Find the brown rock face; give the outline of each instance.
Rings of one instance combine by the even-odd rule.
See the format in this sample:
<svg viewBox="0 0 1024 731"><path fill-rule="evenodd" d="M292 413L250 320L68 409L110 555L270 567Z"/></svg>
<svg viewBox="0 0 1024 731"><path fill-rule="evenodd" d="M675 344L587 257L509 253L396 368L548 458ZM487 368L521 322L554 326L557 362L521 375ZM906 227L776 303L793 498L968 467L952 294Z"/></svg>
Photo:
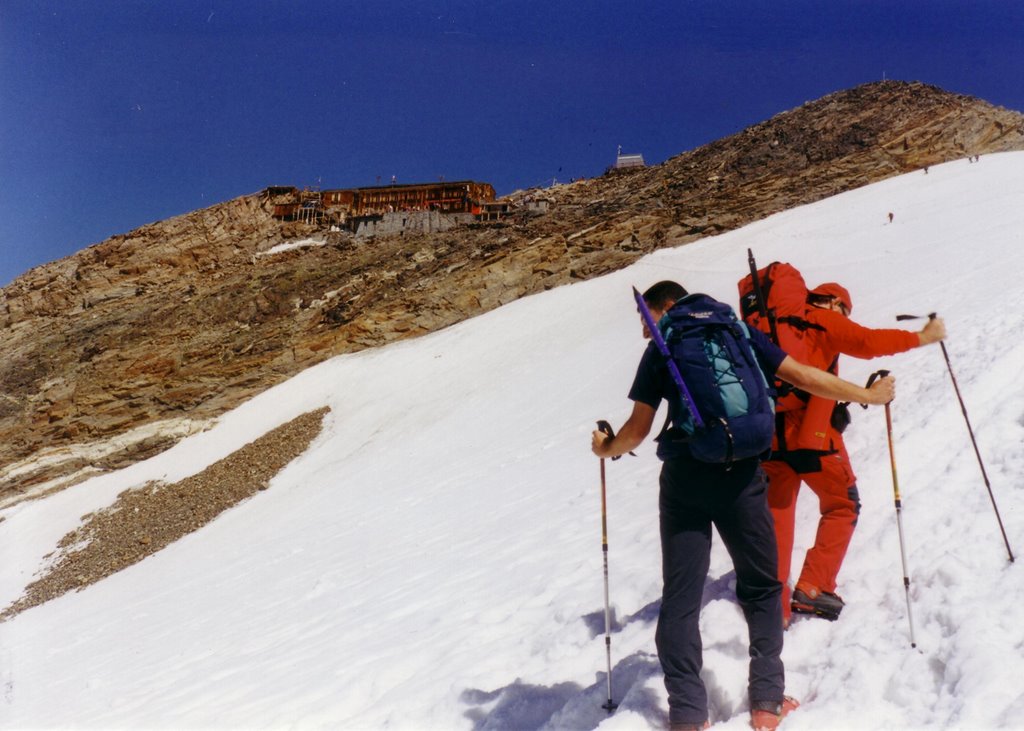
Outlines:
<svg viewBox="0 0 1024 731"><path fill-rule="evenodd" d="M327 357L429 332L538 291L619 269L647 252L731 230L771 214L911 170L970 155L1024 149L1024 115L921 84L882 82L839 92L655 166L543 190L553 207L545 216L519 212L495 224L462 226L445 232L364 239L272 219L270 203L257 193L116 236L60 261L33 269L0 291L0 506L99 470L116 468L158 452L240 402ZM274 245L309 237L323 244L270 253ZM527 192L508 197L523 203Z"/></svg>

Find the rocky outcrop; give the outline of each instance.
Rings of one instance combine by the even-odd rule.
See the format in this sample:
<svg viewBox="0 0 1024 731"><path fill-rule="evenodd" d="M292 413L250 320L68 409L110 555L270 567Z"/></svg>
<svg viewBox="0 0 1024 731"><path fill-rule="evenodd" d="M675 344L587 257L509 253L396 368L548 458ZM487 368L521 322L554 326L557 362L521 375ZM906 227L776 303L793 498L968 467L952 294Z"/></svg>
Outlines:
<svg viewBox="0 0 1024 731"><path fill-rule="evenodd" d="M839 92L652 167L602 176L544 190L553 205L545 216L522 211L494 224L365 238L274 220L269 201L257 193L113 237L63 260L33 269L0 291L0 487L0 505L158 452L256 393L327 357L429 332L535 292L619 269L647 252L730 230L771 214L897 174L949 160L1024 147L1024 115L921 84L882 82ZM522 191L508 198L520 203L538 191Z"/></svg>
<svg viewBox="0 0 1024 731"><path fill-rule="evenodd" d="M253 441L198 473L173 484L154 482L137 489L124 490L111 507L83 516L83 524L62 538L52 559L41 571L41 576L29 584L21 597L0 612L0 623L23 611L73 591L77 591L140 561L210 522L224 511L268 488L274 476L290 462L305 451L320 432L327 407L300 416Z"/></svg>

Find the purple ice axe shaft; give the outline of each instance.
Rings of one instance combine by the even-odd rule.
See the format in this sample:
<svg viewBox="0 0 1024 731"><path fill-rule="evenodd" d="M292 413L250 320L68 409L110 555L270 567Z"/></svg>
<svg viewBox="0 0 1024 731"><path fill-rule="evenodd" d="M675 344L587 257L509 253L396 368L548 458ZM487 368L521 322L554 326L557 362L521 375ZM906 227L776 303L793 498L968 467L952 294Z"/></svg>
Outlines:
<svg viewBox="0 0 1024 731"><path fill-rule="evenodd" d="M656 346L665 358L671 377L678 387L687 408L690 413L696 428L700 429L704 427L704 423L700 416L694 401L670 353L667 345L647 305L639 291L634 286L633 293L640 313Z"/></svg>

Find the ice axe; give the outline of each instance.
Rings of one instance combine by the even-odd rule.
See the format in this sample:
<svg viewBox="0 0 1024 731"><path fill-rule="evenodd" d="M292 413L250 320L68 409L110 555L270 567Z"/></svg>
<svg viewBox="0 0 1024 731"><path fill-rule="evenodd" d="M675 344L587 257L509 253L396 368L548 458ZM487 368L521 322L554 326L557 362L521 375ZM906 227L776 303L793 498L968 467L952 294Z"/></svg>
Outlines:
<svg viewBox="0 0 1024 731"><path fill-rule="evenodd" d="M967 410L951 365L950 359L944 342L940 341L939 343L969 434L981 471L997 520L1008 555L1010 562L1014 562L1015 558L1009 543L999 512L992 489L973 431L968 415ZM896 321L902 321L918 319L922 319L926 316L908 315L904 314L896 317ZM929 313L926 317L930 320L936 318L936 313Z"/></svg>

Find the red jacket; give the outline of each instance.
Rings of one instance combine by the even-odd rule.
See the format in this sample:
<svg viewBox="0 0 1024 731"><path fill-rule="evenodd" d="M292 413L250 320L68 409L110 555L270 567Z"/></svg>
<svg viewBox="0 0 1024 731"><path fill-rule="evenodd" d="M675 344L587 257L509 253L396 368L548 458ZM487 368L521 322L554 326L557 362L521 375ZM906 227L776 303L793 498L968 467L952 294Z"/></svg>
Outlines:
<svg viewBox="0 0 1024 731"><path fill-rule="evenodd" d="M898 329L874 329L863 327L838 312L811 307L806 314L807 321L824 329L809 328L804 335L807 346L807 364L838 374L838 355L845 354L864 359L904 352L918 346L921 341L917 333ZM835 401L812 395L804 408L785 412L784 438L786 451L805 449L831 451L842 448L842 437L831 425L830 420Z"/></svg>

